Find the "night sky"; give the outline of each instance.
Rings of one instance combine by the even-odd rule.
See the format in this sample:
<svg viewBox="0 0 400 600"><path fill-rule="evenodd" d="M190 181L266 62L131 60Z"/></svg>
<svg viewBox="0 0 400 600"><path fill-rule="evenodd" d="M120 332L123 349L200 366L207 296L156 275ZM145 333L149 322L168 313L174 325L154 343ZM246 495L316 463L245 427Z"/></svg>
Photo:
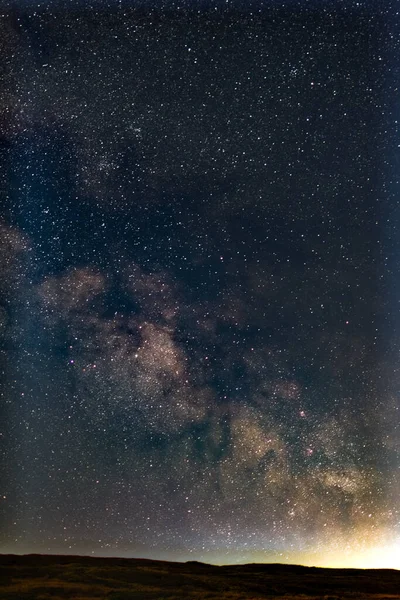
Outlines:
<svg viewBox="0 0 400 600"><path fill-rule="evenodd" d="M0 552L86 554L230 563L272 561L322 565L400 567L400 306L399 138L400 20L397 1L295 1L47 2L3 2L0 14L0 389Z"/></svg>

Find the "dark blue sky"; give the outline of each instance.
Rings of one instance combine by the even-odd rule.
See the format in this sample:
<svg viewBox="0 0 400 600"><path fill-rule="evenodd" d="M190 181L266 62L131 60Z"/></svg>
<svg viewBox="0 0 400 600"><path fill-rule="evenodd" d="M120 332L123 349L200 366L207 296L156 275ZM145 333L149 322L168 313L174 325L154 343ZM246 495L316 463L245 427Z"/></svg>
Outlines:
<svg viewBox="0 0 400 600"><path fill-rule="evenodd" d="M87 9L14 4L1 20L6 85L1 93L2 216L0 246L0 317L4 447L1 552L87 553L225 562L263 560L299 562L361 564L364 549L384 555L397 543L399 522L397 499L399 493L397 236L398 138L396 100L398 38L397 15L390 4L344 2L236 4L168 4L96 3Z"/></svg>

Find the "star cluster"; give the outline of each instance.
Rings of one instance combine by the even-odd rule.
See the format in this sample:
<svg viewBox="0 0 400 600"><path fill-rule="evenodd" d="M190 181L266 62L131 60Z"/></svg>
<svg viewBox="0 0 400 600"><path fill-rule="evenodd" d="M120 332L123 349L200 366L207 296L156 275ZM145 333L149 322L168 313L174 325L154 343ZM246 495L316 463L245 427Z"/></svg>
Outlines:
<svg viewBox="0 0 400 600"><path fill-rule="evenodd" d="M398 544L400 479L397 268L398 109L394 98L398 79L399 17L391 3L345 2L166 3L99 2L89 6L17 2L0 15L1 53L5 84L0 92L1 170L0 275L1 463L1 552L86 553L224 562L267 560L329 564L341 551L347 566L365 550Z"/></svg>

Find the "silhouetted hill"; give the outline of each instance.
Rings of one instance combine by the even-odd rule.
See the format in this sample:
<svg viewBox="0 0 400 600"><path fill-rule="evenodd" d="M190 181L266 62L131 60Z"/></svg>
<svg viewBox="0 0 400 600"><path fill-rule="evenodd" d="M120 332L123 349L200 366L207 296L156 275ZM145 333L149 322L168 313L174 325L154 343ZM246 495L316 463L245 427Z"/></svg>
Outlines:
<svg viewBox="0 0 400 600"><path fill-rule="evenodd" d="M341 599L400 600L400 571L394 570L328 569L278 564L254 564L223 566L214 566L194 561L179 563L141 559L130 559L43 555L0 555L0 600L60 600L64 599L95 600L258 600L270 598L278 598L286 600L337 600Z"/></svg>

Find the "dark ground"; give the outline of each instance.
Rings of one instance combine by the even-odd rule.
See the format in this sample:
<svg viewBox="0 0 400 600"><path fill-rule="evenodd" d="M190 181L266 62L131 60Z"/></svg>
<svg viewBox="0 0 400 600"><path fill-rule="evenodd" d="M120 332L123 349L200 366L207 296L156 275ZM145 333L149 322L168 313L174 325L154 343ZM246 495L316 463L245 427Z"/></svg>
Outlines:
<svg viewBox="0 0 400 600"><path fill-rule="evenodd" d="M266 598L281 598L287 600L299 600L316 599L333 600L345 598L358 599L400 599L400 570L327 569L275 564L255 564L218 567L195 562L177 563L137 559L131 559L30 555L25 556L1 555L0 560L0 600L57 600L67 598L79 599L138 600L184 599L209 600L260 600Z"/></svg>

